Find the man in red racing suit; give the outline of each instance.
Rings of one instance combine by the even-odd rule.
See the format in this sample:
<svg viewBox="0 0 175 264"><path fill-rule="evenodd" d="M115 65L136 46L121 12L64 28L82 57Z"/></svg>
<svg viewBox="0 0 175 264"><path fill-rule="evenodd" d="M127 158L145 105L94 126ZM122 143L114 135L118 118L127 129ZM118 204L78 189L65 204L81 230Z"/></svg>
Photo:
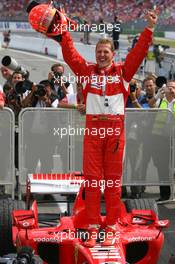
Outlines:
<svg viewBox="0 0 175 264"><path fill-rule="evenodd" d="M106 206L106 219L105 240L102 245L108 246L114 243L116 230L121 217L121 206L120 202L121 190L121 182L124 146L124 125L125 105L129 91L128 90L129 83L148 51L149 46L152 42L153 29L157 21L157 16L155 11L148 11L147 15L148 27L144 30L135 46L127 56L124 63L115 64L113 61L114 53L114 48L112 42L106 39L99 41L96 46L96 60L97 64L89 64L75 49L69 32L65 32L60 35L60 24L58 27L58 32L54 33L53 27L55 22L52 23L52 27L50 27L50 22L62 17L61 24L65 25L65 19L62 14L51 8L46 5L33 7L29 14L29 20L35 29L60 42L64 59L77 76L80 83L86 82L84 94L86 105L86 126L84 139L83 168L85 179L85 207L89 233L89 237L85 244L91 248L95 245L100 223L100 209L101 187L104 186L104 194ZM108 237L108 231L114 235ZM46 16L44 20L42 16Z"/></svg>
<svg viewBox="0 0 175 264"><path fill-rule="evenodd" d="M128 94L128 85L148 51L149 46L152 42L153 29L157 19L155 12L151 11L147 14L148 27L144 30L135 46L127 56L124 63L116 64L113 61L113 47L109 40L101 40L97 43L96 50L96 58L97 64L91 64L86 62L84 58L76 51L69 33L63 34L61 43L63 56L66 62L78 77L86 77L87 83L85 88L86 106L86 132L84 138L84 150L83 169L86 182L85 195L85 202L87 219L89 224L89 233L97 232L100 221L101 179L105 185L104 194L106 206L106 232L115 230L115 223L120 217L120 207L121 183L123 156L125 142L124 137L124 123L125 105ZM96 241L90 236L86 244L88 246L94 246ZM106 237L103 245L111 245L113 240Z"/></svg>
<svg viewBox="0 0 175 264"><path fill-rule="evenodd" d="M123 156L125 142L124 137L124 123L125 105L128 94L128 85L148 51L149 46L152 42L153 29L157 19L155 12L150 11L147 15L148 26L141 35L138 42L126 58L125 63L115 64L113 61L114 50L110 40L101 40L97 43L96 50L96 58L97 64L91 64L86 62L84 58L78 53L74 47L73 42L68 32L63 34L61 43L63 56L66 62L78 77L85 77L87 81L85 89L86 107L86 132L84 138L83 169L86 182L85 193L85 203L87 219L89 224L89 235L93 232L98 232L98 228L100 223L100 209L101 187L101 181L103 180L104 188L104 194L106 206L106 232L115 230L115 223L120 217L120 207L121 183ZM94 246L96 242L94 238L90 237L86 243L87 246ZM113 240L106 237L103 245L111 245Z"/></svg>

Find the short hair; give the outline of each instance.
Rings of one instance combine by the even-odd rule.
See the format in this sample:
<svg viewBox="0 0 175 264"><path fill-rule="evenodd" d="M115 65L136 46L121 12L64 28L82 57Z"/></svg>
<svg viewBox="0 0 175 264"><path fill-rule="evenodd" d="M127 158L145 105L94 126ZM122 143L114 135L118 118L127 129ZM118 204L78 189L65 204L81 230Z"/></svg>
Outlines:
<svg viewBox="0 0 175 264"><path fill-rule="evenodd" d="M168 79L167 84L172 82L175 83L175 80L169 80Z"/></svg>
<svg viewBox="0 0 175 264"><path fill-rule="evenodd" d="M20 71L16 70L12 73L12 79L15 74L19 74L23 77L21 78L25 78L23 72L19 70Z"/></svg>
<svg viewBox="0 0 175 264"><path fill-rule="evenodd" d="M7 94L8 92L12 87L13 86L9 84L11 83L6 82L3 86L3 90L4 94Z"/></svg>
<svg viewBox="0 0 175 264"><path fill-rule="evenodd" d="M64 71L64 66L60 63L56 63L51 66L51 71L54 71L54 68L57 67L62 67Z"/></svg>
<svg viewBox="0 0 175 264"><path fill-rule="evenodd" d="M143 85L144 85L146 81L153 81L154 84L156 84L156 78L155 77L150 75L151 76L146 77L143 81Z"/></svg>
<svg viewBox="0 0 175 264"><path fill-rule="evenodd" d="M43 80L39 82L39 84L43 84L45 86L50 86L51 89L53 89L53 86L51 82L50 81L46 79L47 80Z"/></svg>
<svg viewBox="0 0 175 264"><path fill-rule="evenodd" d="M96 47L97 50L97 46L101 44L109 44L112 52L116 51L115 50L114 45L112 41L108 39L101 39L97 42Z"/></svg>

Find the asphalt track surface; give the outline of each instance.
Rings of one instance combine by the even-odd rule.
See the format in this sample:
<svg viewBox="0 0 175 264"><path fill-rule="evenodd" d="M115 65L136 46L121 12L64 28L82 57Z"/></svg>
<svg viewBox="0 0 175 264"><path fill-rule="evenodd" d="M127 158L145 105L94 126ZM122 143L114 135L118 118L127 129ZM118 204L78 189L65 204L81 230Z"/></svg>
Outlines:
<svg viewBox="0 0 175 264"><path fill-rule="evenodd" d="M50 70L51 65L57 61L56 59L41 55L24 52L12 50L10 49L1 49L0 52L0 59L4 58L3 57L3 56L8 55L16 59L20 65L24 66L26 69L30 71L30 79L36 82L36 83L40 81L40 80L47 79L47 75ZM174 253L175 255L175 202L170 202L172 203L169 203L158 205L159 209L159 218L162 219L168 219L170 220L170 224L169 228L164 230L165 236L165 240L160 259L158 263L159 264L167 264L169 259L170 255ZM68 73L69 69L67 65L65 65L65 73ZM4 84L4 81L0 75L0 84Z"/></svg>

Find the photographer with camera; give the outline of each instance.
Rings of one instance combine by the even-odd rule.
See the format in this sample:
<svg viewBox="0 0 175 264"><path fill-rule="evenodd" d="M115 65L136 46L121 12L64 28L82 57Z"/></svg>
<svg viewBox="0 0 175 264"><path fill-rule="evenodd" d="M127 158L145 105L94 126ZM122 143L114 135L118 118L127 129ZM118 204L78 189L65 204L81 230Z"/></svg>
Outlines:
<svg viewBox="0 0 175 264"><path fill-rule="evenodd" d="M24 100L22 102L22 106L25 107L57 107L58 103L58 101L57 97L52 91L52 85L50 81L48 80L43 80L38 84L36 84L32 83L32 86L30 90L31 90Z"/></svg>
<svg viewBox="0 0 175 264"><path fill-rule="evenodd" d="M11 87L7 93L6 96L6 106L10 108L14 112L15 118L15 125L18 126L18 116L22 108L22 101L24 97L23 93L17 89L16 88L18 87L16 87L19 82L23 82L24 81L24 77L22 72L18 71L14 71L12 75L11 86ZM18 134L19 133L15 132L15 167L18 168Z"/></svg>
<svg viewBox="0 0 175 264"><path fill-rule="evenodd" d="M24 79L22 72L18 71L14 71L12 75L11 86L11 87L7 93L6 96L6 106L13 110L13 111L15 115L15 121L17 125L18 123L18 116L20 111L22 107L22 103L21 103L23 98L23 94L22 93L18 93L16 89L16 84L21 81L22 81L23 83Z"/></svg>
<svg viewBox="0 0 175 264"><path fill-rule="evenodd" d="M127 100L126 107L127 108L141 108L140 101L141 97L142 99L143 94L141 90L141 86L138 82L137 80L133 79L132 79L129 86L130 88L130 93Z"/></svg>
<svg viewBox="0 0 175 264"><path fill-rule="evenodd" d="M76 93L72 94L67 94L65 98L59 102L58 107L63 108L70 108L70 109L74 108L78 110L80 114L85 114L85 106L83 92L83 84L79 82L77 82L76 85Z"/></svg>
<svg viewBox="0 0 175 264"><path fill-rule="evenodd" d="M159 107L160 104L162 100L165 96L165 92L167 80L166 79L164 76L161 76L157 77L155 82L156 82L157 89L157 93L149 100L149 105L151 108L158 107Z"/></svg>
<svg viewBox="0 0 175 264"><path fill-rule="evenodd" d="M6 94L10 88L11 87L12 71L6 67L5 66L1 66L1 71L2 77L6 80L4 84L3 85L3 92Z"/></svg>
<svg viewBox="0 0 175 264"><path fill-rule="evenodd" d="M58 63L54 64L53 64L51 68L51 72L49 72L48 76L48 80L51 82L52 86L53 93L57 96L59 101L60 101L68 94L72 94L74 93L72 83L71 85L68 81L64 80L64 75L63 77L64 71L64 67L62 64Z"/></svg>

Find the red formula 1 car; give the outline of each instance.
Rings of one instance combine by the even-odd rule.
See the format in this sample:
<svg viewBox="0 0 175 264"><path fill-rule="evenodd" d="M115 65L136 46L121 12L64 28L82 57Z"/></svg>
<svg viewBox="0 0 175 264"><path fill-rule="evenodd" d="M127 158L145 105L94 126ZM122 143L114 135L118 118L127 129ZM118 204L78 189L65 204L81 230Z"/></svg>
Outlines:
<svg viewBox="0 0 175 264"><path fill-rule="evenodd" d="M159 220L157 214L157 204L152 200L143 199L133 200L126 200L122 205L122 218L120 223L116 223L117 230L115 242L113 246L105 247L102 244L104 238L105 216L101 216L101 226L96 246L92 248L85 247L84 242L87 238L87 226L85 214L84 197L84 189L82 176L77 176L74 174L37 174L29 176L27 187L27 208L31 202L29 198L31 193L36 192L55 193L61 183L69 182L69 186L75 190L75 188L79 189L73 208L71 216L63 216L59 218L58 215L53 214L43 215L38 214L38 209L37 202L33 201L31 208L12 211L12 232L13 244L18 250L24 247L32 248L34 254L40 257L40 263L55 264L125 264L153 264L157 263L159 258L164 239L162 228L168 227L168 220ZM6 242L10 243L10 240L6 241L0 242L2 247ZM56 224L52 224L56 218Z"/></svg>

